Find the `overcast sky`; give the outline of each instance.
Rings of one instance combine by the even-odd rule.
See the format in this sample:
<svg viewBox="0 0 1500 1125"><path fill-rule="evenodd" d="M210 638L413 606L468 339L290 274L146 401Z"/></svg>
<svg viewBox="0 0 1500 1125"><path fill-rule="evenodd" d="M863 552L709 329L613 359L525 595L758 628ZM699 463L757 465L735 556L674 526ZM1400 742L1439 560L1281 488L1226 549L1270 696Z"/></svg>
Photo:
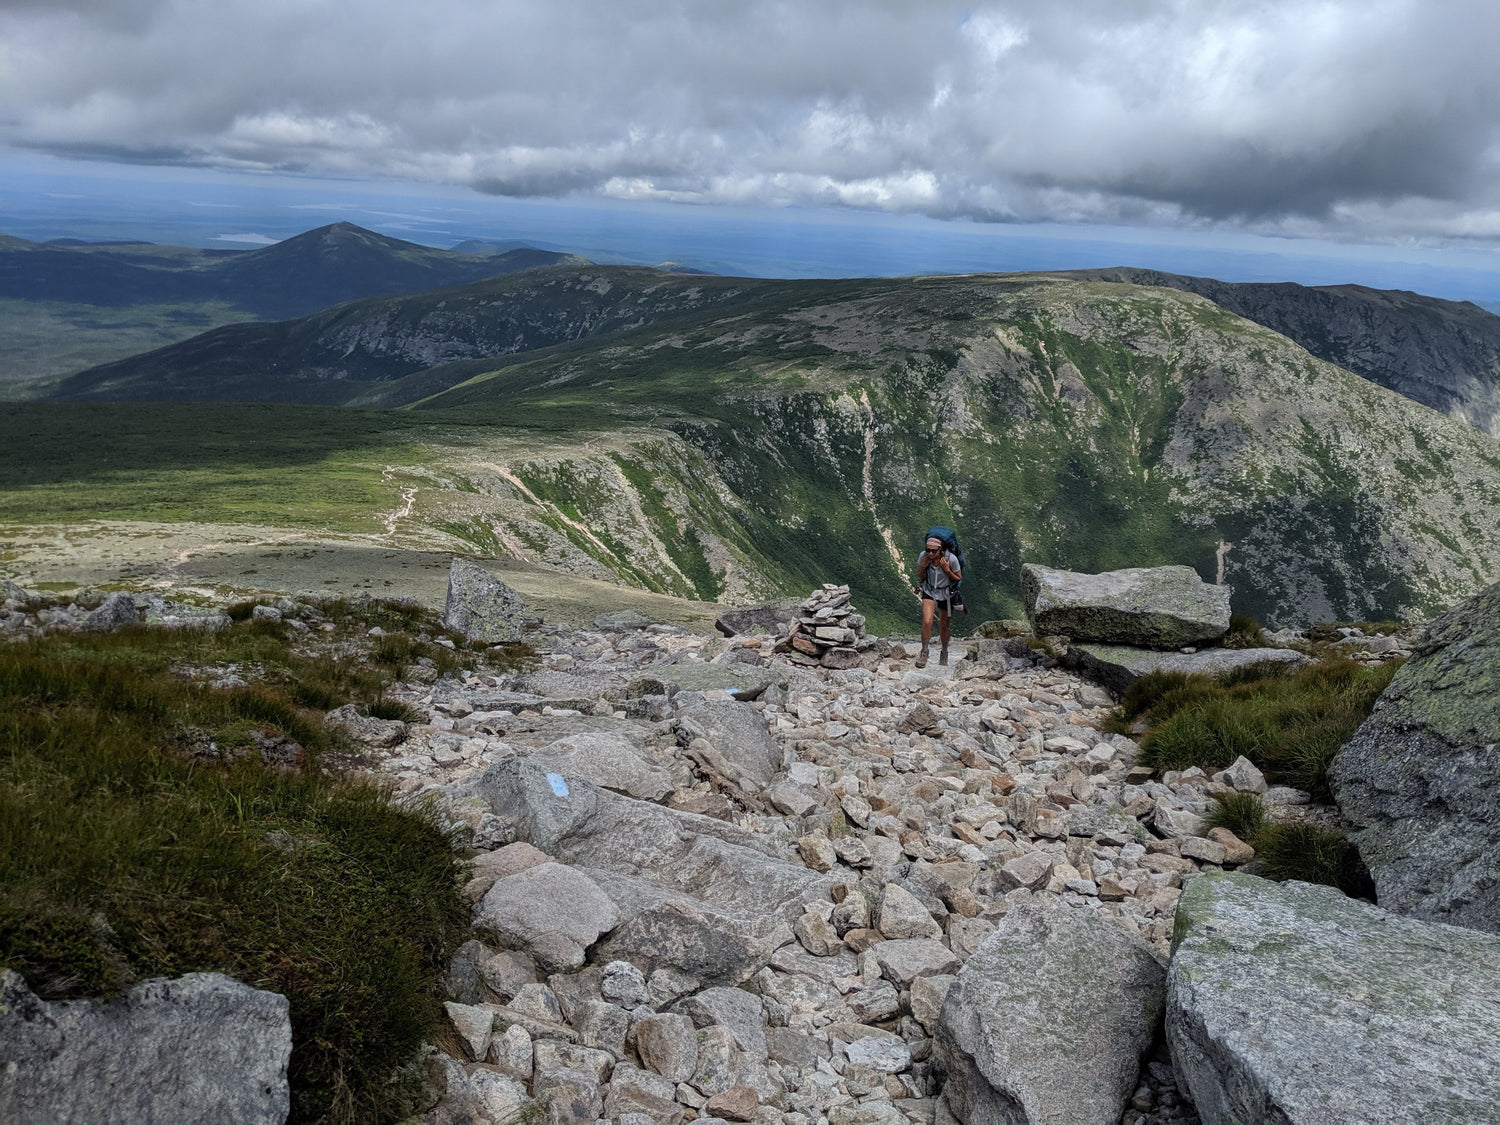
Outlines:
<svg viewBox="0 0 1500 1125"><path fill-rule="evenodd" d="M505 196L596 196L715 203L829 205L986 220L1208 226L1363 240L1471 240L1500 246L1500 3L1495 0L1264 0L1045 0L957 5L934 0L158 0L0 0L0 149L123 161L454 183Z"/></svg>

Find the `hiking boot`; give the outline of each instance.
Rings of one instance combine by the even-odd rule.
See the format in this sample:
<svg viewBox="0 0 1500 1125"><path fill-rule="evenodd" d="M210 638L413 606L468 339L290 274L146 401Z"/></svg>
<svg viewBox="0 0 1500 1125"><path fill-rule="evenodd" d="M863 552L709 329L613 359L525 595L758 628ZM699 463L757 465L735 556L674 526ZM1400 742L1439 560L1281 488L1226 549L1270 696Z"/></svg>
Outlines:
<svg viewBox="0 0 1500 1125"><path fill-rule="evenodd" d="M919 652L915 662L915 667L919 669L925 668L928 664L929 654L928 648L923 647Z"/></svg>
<svg viewBox="0 0 1500 1125"><path fill-rule="evenodd" d="M939 665L946 667L949 661L949 656L947 647L945 647L940 650Z"/></svg>

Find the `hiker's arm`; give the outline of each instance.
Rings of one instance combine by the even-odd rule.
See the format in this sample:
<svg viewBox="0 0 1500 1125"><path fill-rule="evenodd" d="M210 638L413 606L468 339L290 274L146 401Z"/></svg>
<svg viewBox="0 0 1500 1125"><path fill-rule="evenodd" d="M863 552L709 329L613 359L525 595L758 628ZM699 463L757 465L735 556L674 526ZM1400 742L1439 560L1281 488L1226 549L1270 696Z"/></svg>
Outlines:
<svg viewBox="0 0 1500 1125"><path fill-rule="evenodd" d="M961 580L961 570L957 565L950 563L947 555L939 556L938 564L946 575L955 582Z"/></svg>

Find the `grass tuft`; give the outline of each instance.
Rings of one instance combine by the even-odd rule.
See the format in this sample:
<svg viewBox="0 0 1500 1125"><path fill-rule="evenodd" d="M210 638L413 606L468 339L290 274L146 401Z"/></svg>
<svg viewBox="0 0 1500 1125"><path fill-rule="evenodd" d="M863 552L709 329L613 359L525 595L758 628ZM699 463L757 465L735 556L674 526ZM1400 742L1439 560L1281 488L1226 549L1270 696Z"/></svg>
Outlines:
<svg viewBox="0 0 1500 1125"><path fill-rule="evenodd" d="M1142 741L1142 762L1159 769L1223 768L1243 754L1275 784L1285 784L1309 791L1317 800L1329 801L1325 767L1365 718L1397 669L1397 661L1370 668L1337 658L1293 669L1283 664L1254 665L1219 678L1170 673L1145 676L1128 690L1111 724L1117 727L1144 719L1148 729Z"/></svg>
<svg viewBox="0 0 1500 1125"><path fill-rule="evenodd" d="M1158 769L1221 768L1243 755L1263 771L1270 782L1307 790L1318 802L1331 802L1326 768L1366 717L1400 665L1394 661L1370 668L1345 659L1329 659L1310 665L1260 664L1217 677L1158 672L1141 678L1129 689L1108 722L1113 729L1127 730L1144 721L1141 761ZM1294 879L1336 886L1353 896L1372 897L1374 888L1355 848L1338 832L1306 825L1279 824L1269 820L1259 796L1235 793L1218 796L1207 826L1225 827L1256 848L1258 873L1277 880Z"/></svg>
<svg viewBox="0 0 1500 1125"><path fill-rule="evenodd" d="M341 631L327 635L343 657L310 655L285 625L246 620L214 633L128 629L112 635L54 635L0 648L0 964L17 969L43 997L114 996L145 977L215 970L289 996L293 1023L293 1121L390 1121L411 1112L416 1052L442 1016L438 983L449 951L464 935L468 914L458 893L459 861L432 809L397 807L383 788L317 770L322 755L343 748L321 718L330 707L356 701L375 713L410 719L403 705L383 698L383 676L357 652L368 624L352 607L331 609ZM299 743L308 765L296 770L260 748L285 737ZM432 626L407 608L372 607L374 617L394 625ZM224 690L208 686L227 667L238 669L248 685Z"/></svg>
<svg viewBox="0 0 1500 1125"><path fill-rule="evenodd" d="M1253 846L1268 822L1263 802L1258 794L1236 792L1214 796L1215 805L1206 818L1205 823L1208 829L1219 827L1226 828L1241 840Z"/></svg>
<svg viewBox="0 0 1500 1125"><path fill-rule="evenodd" d="M1341 834L1332 830L1304 824L1272 824L1264 828L1255 844L1259 874L1277 881L1297 880L1336 887L1349 896L1373 900L1375 896L1374 884L1355 847Z"/></svg>
<svg viewBox="0 0 1500 1125"><path fill-rule="evenodd" d="M1313 825L1276 823L1268 818L1261 796L1247 793L1228 793L1214 797L1215 805L1206 818L1207 828L1224 827L1257 850L1254 871L1264 877L1279 881L1295 880L1333 886L1353 897L1373 899L1375 895L1373 882L1356 848L1339 832Z"/></svg>
<svg viewBox="0 0 1500 1125"><path fill-rule="evenodd" d="M1266 647L1270 644L1260 622L1249 614L1233 613L1230 618L1228 630L1221 643L1224 648L1241 649Z"/></svg>

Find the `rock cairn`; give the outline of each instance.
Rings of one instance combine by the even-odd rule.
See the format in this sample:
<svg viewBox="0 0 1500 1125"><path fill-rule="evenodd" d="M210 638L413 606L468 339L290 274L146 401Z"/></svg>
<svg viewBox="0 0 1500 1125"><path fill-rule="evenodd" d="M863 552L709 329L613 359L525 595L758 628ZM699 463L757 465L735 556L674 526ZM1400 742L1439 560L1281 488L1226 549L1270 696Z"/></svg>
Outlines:
<svg viewBox="0 0 1500 1125"><path fill-rule="evenodd" d="M866 651L877 643L865 634L865 618L853 608L848 585L826 584L801 603L791 623L788 634L777 648L778 652L786 654L792 663L834 669L847 669L859 666Z"/></svg>

